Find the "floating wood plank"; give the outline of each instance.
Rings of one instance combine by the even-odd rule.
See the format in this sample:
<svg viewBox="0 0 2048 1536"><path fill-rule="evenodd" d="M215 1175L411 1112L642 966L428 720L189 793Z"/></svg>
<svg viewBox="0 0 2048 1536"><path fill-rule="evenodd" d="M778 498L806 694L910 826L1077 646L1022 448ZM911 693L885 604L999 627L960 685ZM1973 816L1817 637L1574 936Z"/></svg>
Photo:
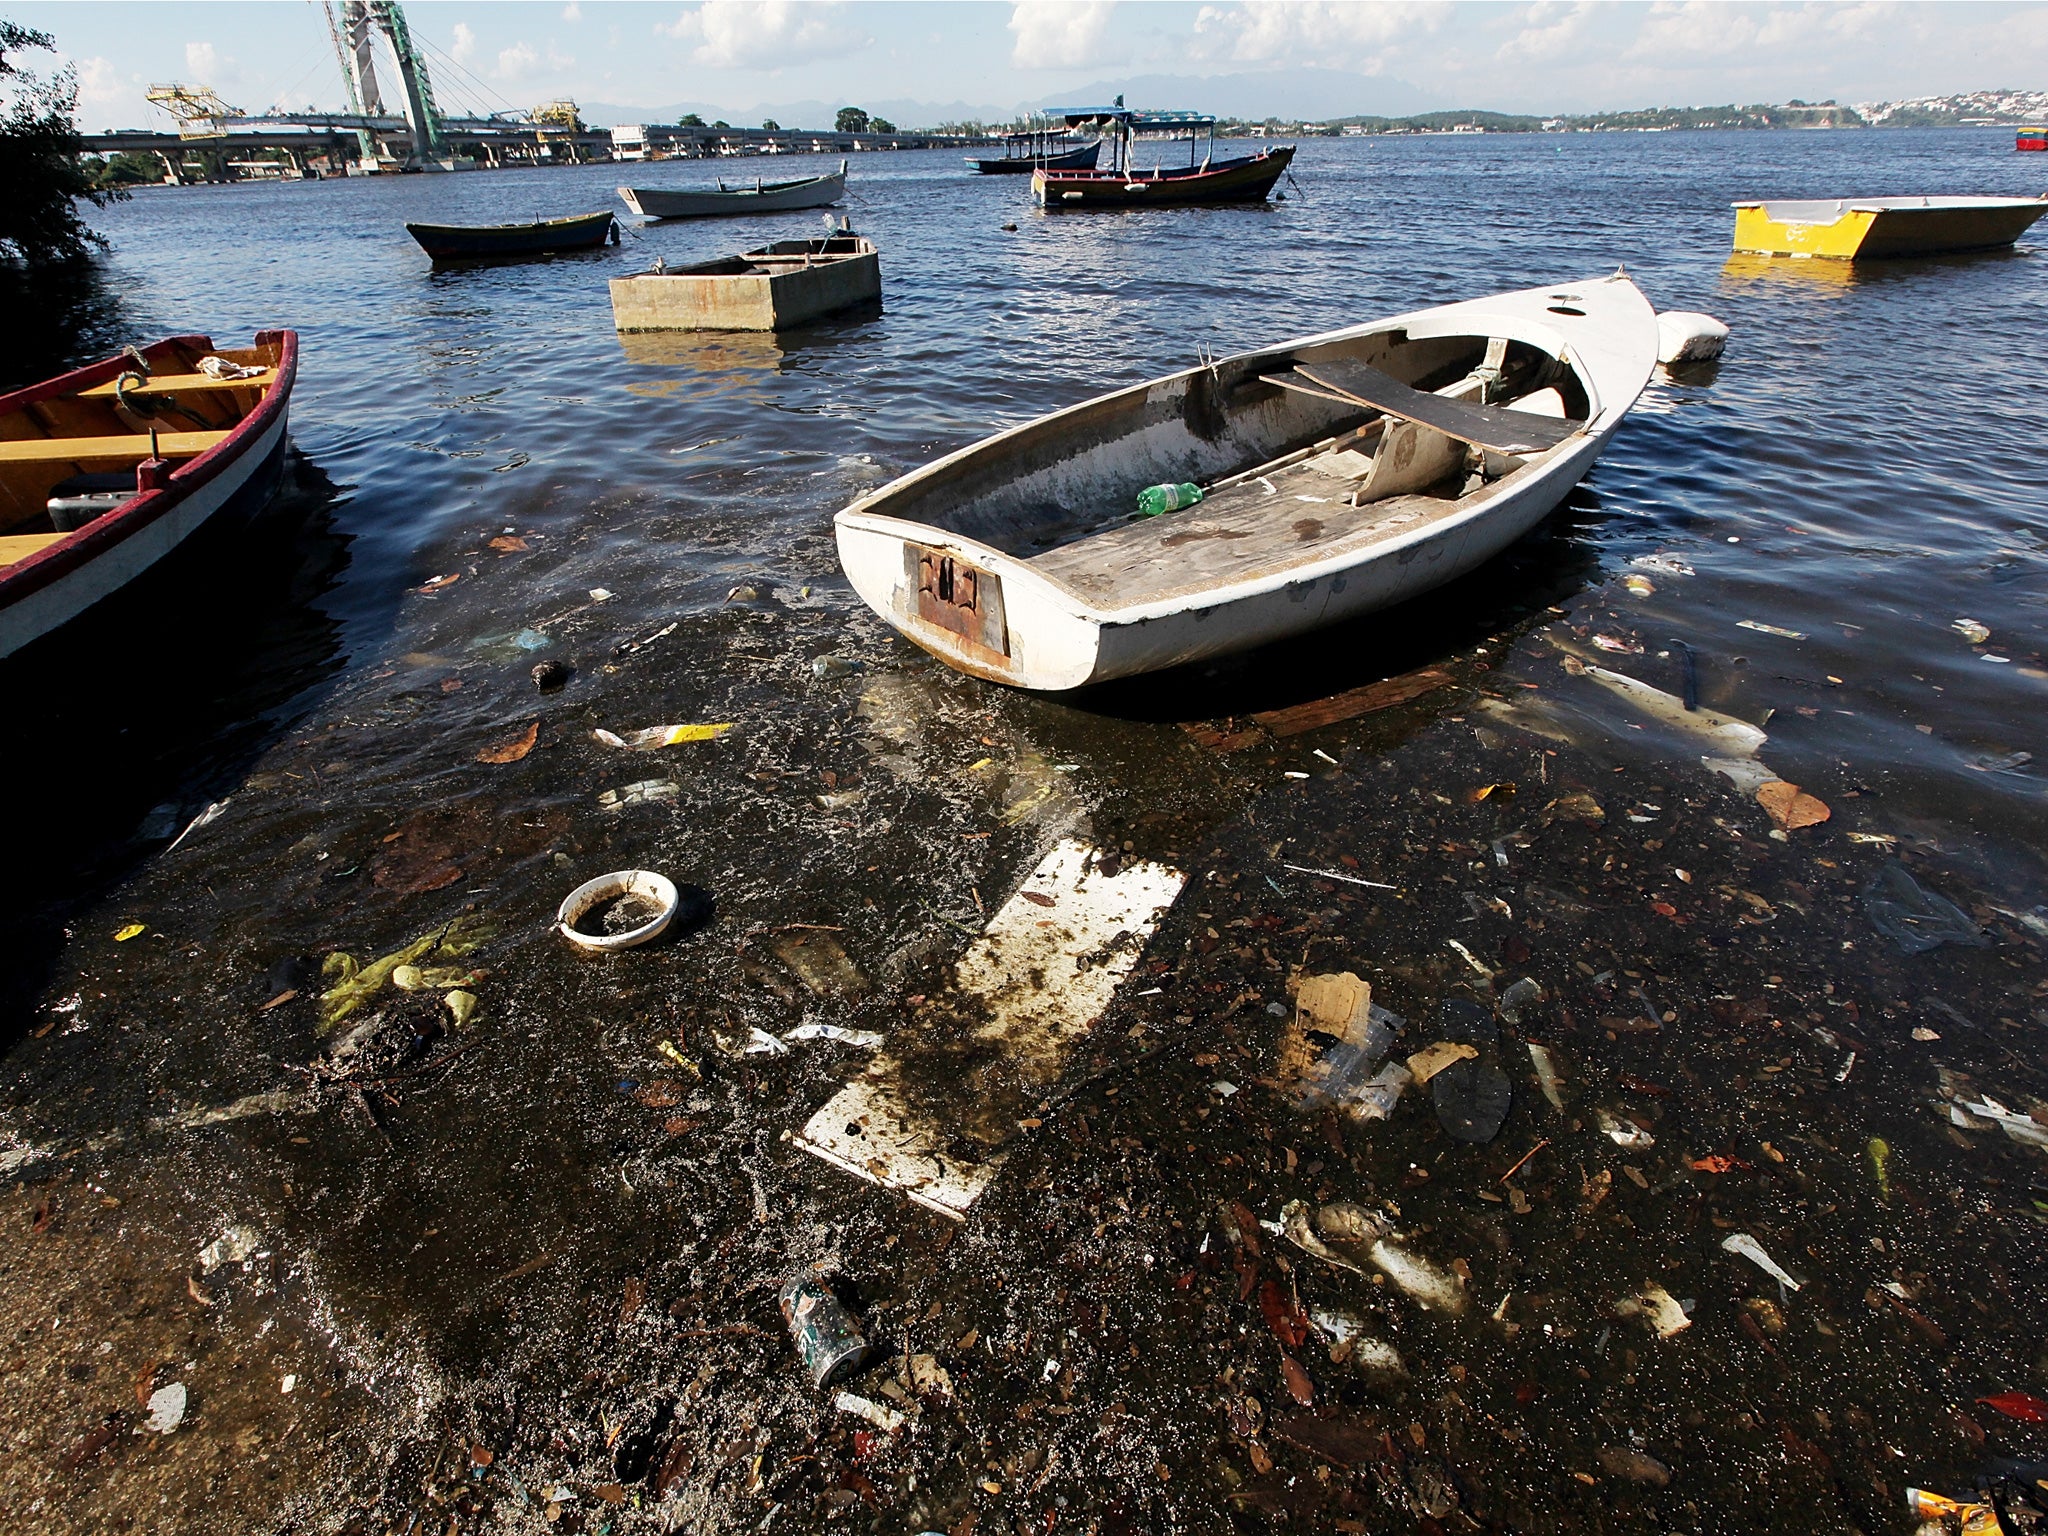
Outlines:
<svg viewBox="0 0 2048 1536"><path fill-rule="evenodd" d="M1107 1008L1186 878L1180 871L1138 860L1105 865L1103 853L1071 838L1059 842L978 935L956 966L952 992L938 1002L960 1022L957 1030L910 1053L882 1058L828 1101L803 1127L797 1144L834 1165L959 1220L994 1180L1019 1119L1028 1117Z"/></svg>
<svg viewBox="0 0 2048 1536"><path fill-rule="evenodd" d="M1235 722L1226 722L1222 727L1206 722L1186 722L1181 725L1182 731L1198 745L1215 752L1226 754L1255 746L1268 739L1265 733L1255 728L1239 730L1228 728Z"/></svg>
<svg viewBox="0 0 2048 1536"><path fill-rule="evenodd" d="M1352 360L1337 359L1302 365L1294 372L1311 385L1341 397L1432 428L1448 436L1500 453L1522 454L1539 452L1558 445L1583 429L1584 422L1557 420L1491 406L1474 404L1415 390L1370 365ZM1269 376L1269 382L1280 383L1287 376Z"/></svg>
<svg viewBox="0 0 2048 1536"><path fill-rule="evenodd" d="M1432 667L1392 677L1319 700L1253 715L1253 719L1277 737L1290 737L1413 700L1455 681L1451 673Z"/></svg>

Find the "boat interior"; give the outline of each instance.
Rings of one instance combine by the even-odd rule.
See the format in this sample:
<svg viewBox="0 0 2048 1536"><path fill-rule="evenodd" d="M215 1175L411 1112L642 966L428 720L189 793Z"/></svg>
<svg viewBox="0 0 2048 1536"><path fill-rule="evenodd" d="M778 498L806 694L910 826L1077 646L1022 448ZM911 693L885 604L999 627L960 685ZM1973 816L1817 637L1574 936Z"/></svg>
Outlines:
<svg viewBox="0 0 2048 1536"><path fill-rule="evenodd" d="M213 348L193 338L178 338L128 351L121 371L78 391L31 401L0 415L0 569L32 555L139 494L138 466L154 456L177 466L218 445L258 405L274 380L281 344L244 348Z"/></svg>
<svg viewBox="0 0 2048 1536"><path fill-rule="evenodd" d="M775 276L828 262L866 254L874 248L863 236L835 235L818 239L777 241L742 254L689 265L666 268L664 276Z"/></svg>
<svg viewBox="0 0 2048 1536"><path fill-rule="evenodd" d="M1587 391L1573 368L1535 345L1486 335L1412 336L1398 327L1313 346L1242 356L1103 398L1039 422L855 510L934 526L1002 550L1099 609L1114 610L1258 577L1408 534L1424 524L1463 515L1577 437L1590 412ZM1133 513L1139 491L1156 484L1186 482L1204 487L1204 500L1152 518Z"/></svg>

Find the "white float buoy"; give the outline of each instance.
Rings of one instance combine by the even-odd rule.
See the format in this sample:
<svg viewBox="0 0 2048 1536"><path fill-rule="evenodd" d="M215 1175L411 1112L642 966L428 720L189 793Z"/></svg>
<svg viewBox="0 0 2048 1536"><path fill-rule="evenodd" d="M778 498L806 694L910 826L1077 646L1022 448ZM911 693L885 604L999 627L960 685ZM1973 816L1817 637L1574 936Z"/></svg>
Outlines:
<svg viewBox="0 0 2048 1536"><path fill-rule="evenodd" d="M1721 357L1730 331L1727 325L1704 313L1674 311L1658 313L1657 320L1659 339L1658 361L1666 366L1707 361Z"/></svg>

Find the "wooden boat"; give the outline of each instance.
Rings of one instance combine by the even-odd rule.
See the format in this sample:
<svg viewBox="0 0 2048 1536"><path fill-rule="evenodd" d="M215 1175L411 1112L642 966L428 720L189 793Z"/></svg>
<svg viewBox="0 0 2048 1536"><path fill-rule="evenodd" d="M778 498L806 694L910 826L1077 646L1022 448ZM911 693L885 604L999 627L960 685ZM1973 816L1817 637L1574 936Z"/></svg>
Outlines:
<svg viewBox="0 0 2048 1536"><path fill-rule="evenodd" d="M675 268L658 264L654 270L610 281L616 329L623 333L654 331L777 331L853 307L879 302L881 296L878 251L871 241L843 230L823 239L778 241L736 256Z"/></svg>
<svg viewBox="0 0 2048 1536"><path fill-rule="evenodd" d="M455 226L409 223L404 227L429 255L437 261L534 256L598 248L608 237L616 243L618 236L614 216L607 211L525 223L478 226Z"/></svg>
<svg viewBox="0 0 2048 1536"><path fill-rule="evenodd" d="M1293 158L1294 146L1278 146L1251 156L1204 162L1196 168L1155 169L1136 173L1035 171L1032 194L1037 205L1049 209L1129 208L1264 201Z"/></svg>
<svg viewBox="0 0 2048 1536"><path fill-rule="evenodd" d="M2048 151L2048 127L2021 128L2016 135L2015 151L2030 151L2041 152Z"/></svg>
<svg viewBox="0 0 2048 1536"><path fill-rule="evenodd" d="M259 332L249 348L221 349L204 336L174 337L0 396L0 657L9 656L86 612L162 562L203 530L245 525L267 505L280 479L298 351L295 332Z"/></svg>
<svg viewBox="0 0 2048 1536"><path fill-rule="evenodd" d="M1009 135L1005 141L1006 152L1003 156L981 158L967 157L965 163L979 174L1025 174L1041 168L1052 170L1092 170L1096 166L1102 144L1100 138L1072 148L1054 147L1065 142L1063 136L1034 133Z"/></svg>
<svg viewBox="0 0 2048 1536"><path fill-rule="evenodd" d="M687 190L618 188L619 195L634 213L650 219L664 219L730 216L820 208L837 204L844 196L848 163L843 158L837 173L769 183L758 178L752 186L728 187L721 179L715 190Z"/></svg>
<svg viewBox="0 0 2048 1536"><path fill-rule="evenodd" d="M1855 260L1890 257L1939 255L2009 246L2048 210L2048 198L1958 196L1751 202L1735 202L1734 251L1748 253Z"/></svg>
<svg viewBox="0 0 2048 1536"><path fill-rule="evenodd" d="M841 564L862 598L905 636L965 673L1034 690L1064 690L1242 650L1394 605L1471 571L1534 528L1583 477L1650 377L1660 345L1656 314L1631 280L1616 276L1477 299L1307 337L1131 386L1004 431L892 482L841 510L834 521ZM1207 499L1155 518L1133 516L1137 493L1158 483L1202 484Z"/></svg>
<svg viewBox="0 0 2048 1536"><path fill-rule="evenodd" d="M1263 201L1292 161L1294 146L1276 146L1252 155L1216 160L1214 116L1187 112L1138 112L1125 107L1120 96L1112 107L1051 109L1047 117L1071 127L1099 128L1112 150L1109 170L1069 170L1047 165L1033 169L1033 201L1045 209L1129 208ZM1188 142L1188 163L1185 167L1140 169L1135 160L1139 139L1148 137ZM1206 153L1197 163L1196 154L1206 135Z"/></svg>

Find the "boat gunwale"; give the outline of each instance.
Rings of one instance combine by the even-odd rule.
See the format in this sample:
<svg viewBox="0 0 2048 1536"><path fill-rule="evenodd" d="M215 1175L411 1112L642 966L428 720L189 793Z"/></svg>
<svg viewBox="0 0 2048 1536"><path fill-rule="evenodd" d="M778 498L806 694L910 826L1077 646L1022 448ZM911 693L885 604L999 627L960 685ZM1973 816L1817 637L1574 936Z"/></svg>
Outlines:
<svg viewBox="0 0 2048 1536"><path fill-rule="evenodd" d="M524 222L483 225L450 225L408 221L404 227L417 240L421 230L430 234L469 235L520 234L568 227L617 217L608 208L597 212Z"/></svg>
<svg viewBox="0 0 2048 1536"><path fill-rule="evenodd" d="M21 601L86 566L161 519L227 469L286 414L298 366L299 336L291 329L256 331L251 347L277 342L279 354L263 397L221 441L171 471L163 486L139 492L60 540L0 569L0 610ZM130 362L125 353L0 396L0 415L7 415L44 400L69 395L117 376ZM162 339L144 351L178 342L218 352L210 336L181 335Z"/></svg>
<svg viewBox="0 0 2048 1536"><path fill-rule="evenodd" d="M684 195L717 198L723 197L752 198L811 186L845 176L845 171L833 171L814 176L779 182L765 182L753 188L734 188L716 187L712 189L636 187L621 186L617 190L622 194L631 193L636 197L645 192L657 195Z"/></svg>
<svg viewBox="0 0 2048 1536"><path fill-rule="evenodd" d="M955 552L1003 578L1025 580L1058 597L1072 616L1101 626L1137 623L1172 616L1200 607L1219 607L1352 569L1361 564L1361 546L1337 539L1325 552L1299 564L1202 589L1196 602L1186 594L1111 608L1101 606L1031 561L957 531L867 508L1008 439L1118 398L1140 394L1209 371L1200 364L1091 398L1017 424L965 446L874 491L835 514L835 526ZM1574 435L1541 454L1525 457L1522 469L1534 472L1501 477L1456 514L1423 520L1396 535L1367 543L1373 561L1395 557L1412 545L1436 538L1495 506L1503 495L1522 492L1599 453L1637 400L1655 368L1655 308L1630 281L1650 320L1649 364L1642 379L1619 407L1604 399L1600 383L1568 337L1537 317L1497 313L1532 329L1550 329L1558 344L1552 355L1562 357L1587 393L1589 413ZM1502 299L1535 297L1614 281L1603 276L1455 302L1362 323L1215 360L1214 367L1283 358L1305 350L1396 330L1408 330L1434 314L1453 324L1446 311L1468 308L1475 321ZM1464 334L1447 328L1423 339Z"/></svg>

